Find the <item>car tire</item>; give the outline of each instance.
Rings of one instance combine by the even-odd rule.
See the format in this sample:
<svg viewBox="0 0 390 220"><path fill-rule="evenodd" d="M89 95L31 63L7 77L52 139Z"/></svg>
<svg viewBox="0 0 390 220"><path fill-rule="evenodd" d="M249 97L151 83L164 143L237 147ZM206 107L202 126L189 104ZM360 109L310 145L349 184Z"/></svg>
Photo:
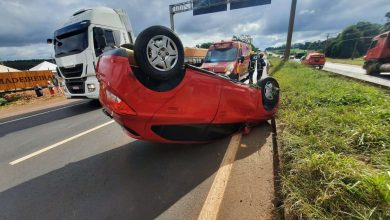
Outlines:
<svg viewBox="0 0 390 220"><path fill-rule="evenodd" d="M258 81L257 84L260 87L262 96L262 102L263 106L266 111L272 111L278 105L279 99L279 92L280 88L278 83L275 79L271 77L267 77Z"/></svg>
<svg viewBox="0 0 390 220"><path fill-rule="evenodd" d="M168 80L183 75L185 70L184 67L184 51L182 43L178 36L169 28L162 26L151 26L143 31L139 34L134 45L134 56L137 63L143 72L153 79L158 80Z"/></svg>
<svg viewBox="0 0 390 220"><path fill-rule="evenodd" d="M319 66L319 69L322 70L323 68L323 66Z"/></svg>

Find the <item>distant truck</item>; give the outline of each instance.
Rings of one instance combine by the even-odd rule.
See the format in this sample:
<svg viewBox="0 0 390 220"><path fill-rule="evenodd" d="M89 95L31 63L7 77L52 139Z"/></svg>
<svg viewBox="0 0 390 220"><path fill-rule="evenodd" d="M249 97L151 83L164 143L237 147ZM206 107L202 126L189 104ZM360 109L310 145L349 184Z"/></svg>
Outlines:
<svg viewBox="0 0 390 220"><path fill-rule="evenodd" d="M241 80L247 77L248 73L248 67L250 60L250 53L252 49L250 45L244 42L238 41L220 41L212 44L209 48L206 56L204 62L201 67L203 69L209 70L220 74L224 74L232 78L237 80Z"/></svg>
<svg viewBox="0 0 390 220"><path fill-rule="evenodd" d="M317 68L322 69L325 64L326 61L325 56L324 54L316 52L308 52L307 56L303 56L301 59L301 62L302 64L314 67L319 67Z"/></svg>
<svg viewBox="0 0 390 220"><path fill-rule="evenodd" d="M206 56L208 49L196 48L185 47L184 50L185 59L185 63L186 63L199 67L203 64L205 56Z"/></svg>
<svg viewBox="0 0 390 220"><path fill-rule="evenodd" d="M374 37L364 59L364 63L363 67L366 71L367 74L372 75L376 75L382 72L390 72L390 31L389 31Z"/></svg>
<svg viewBox="0 0 390 220"><path fill-rule="evenodd" d="M65 86L65 96L68 98L85 98L98 99L99 95L99 82L97 81L95 69L98 56L102 54L103 52L122 45L127 44L131 45L134 41L133 31L127 15L123 10L104 7L99 7L90 9L83 9L76 12L64 23L62 27L54 32L54 38L46 41L54 44L55 60L58 67L57 71L60 77L64 78Z"/></svg>

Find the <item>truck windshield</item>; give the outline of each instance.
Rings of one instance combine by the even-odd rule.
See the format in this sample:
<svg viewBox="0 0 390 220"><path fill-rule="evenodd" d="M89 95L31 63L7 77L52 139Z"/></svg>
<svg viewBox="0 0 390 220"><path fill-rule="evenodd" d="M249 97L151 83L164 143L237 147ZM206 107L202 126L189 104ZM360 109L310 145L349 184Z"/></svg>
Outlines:
<svg viewBox="0 0 390 220"><path fill-rule="evenodd" d="M65 56L79 53L85 50L88 46L88 37L87 30L82 30L84 31L73 32L68 34L64 34L55 38L54 45L55 53L55 57L61 57Z"/></svg>
<svg viewBox="0 0 390 220"><path fill-rule="evenodd" d="M204 62L206 63L223 62L227 62L236 60L237 56L237 48L225 48L221 49L213 49L208 51Z"/></svg>
<svg viewBox="0 0 390 220"><path fill-rule="evenodd" d="M55 57L61 57L65 56L79 53L85 50L88 46L88 26L90 25L90 21L84 19L83 21L69 25L58 30L54 31L54 41Z"/></svg>

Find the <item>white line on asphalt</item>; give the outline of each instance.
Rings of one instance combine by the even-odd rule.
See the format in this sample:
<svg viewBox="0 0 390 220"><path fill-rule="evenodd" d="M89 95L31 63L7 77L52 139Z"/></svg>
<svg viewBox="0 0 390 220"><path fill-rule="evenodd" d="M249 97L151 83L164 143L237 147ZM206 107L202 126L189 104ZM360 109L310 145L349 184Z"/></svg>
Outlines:
<svg viewBox="0 0 390 220"><path fill-rule="evenodd" d="M216 175L207 197L200 213L197 220L212 220L217 219L219 210L229 178L231 171L240 142L242 135L241 133L232 136L229 145L219 169Z"/></svg>
<svg viewBox="0 0 390 220"><path fill-rule="evenodd" d="M50 110L45 112L39 113L33 115L27 116L20 118L19 118L12 120L0 123L0 125L1 125L17 121L33 117L40 115L41 115L52 112L67 108L73 107L78 105L85 104L85 102L81 103L80 103L68 106L63 107L56 109Z"/></svg>
<svg viewBox="0 0 390 220"><path fill-rule="evenodd" d="M89 133L108 125L114 122L114 120L112 120L110 121L95 127L83 132L71 137L56 143L52 145L46 147L27 155L13 161L8 164L13 165L14 165L31 158L43 153L54 148L73 140Z"/></svg>

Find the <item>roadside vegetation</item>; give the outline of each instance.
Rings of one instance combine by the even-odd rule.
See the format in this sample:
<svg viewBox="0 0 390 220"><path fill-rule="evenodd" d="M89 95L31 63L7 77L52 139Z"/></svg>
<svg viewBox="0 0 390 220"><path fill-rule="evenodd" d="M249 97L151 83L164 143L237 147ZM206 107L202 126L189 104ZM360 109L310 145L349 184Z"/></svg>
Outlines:
<svg viewBox="0 0 390 220"><path fill-rule="evenodd" d="M364 62L364 61L363 57L356 58L354 59L344 59L328 58L327 56L326 61L334 63L348 64L353 65L357 65L362 67Z"/></svg>
<svg viewBox="0 0 390 220"><path fill-rule="evenodd" d="M285 210L288 215L306 219L390 219L390 95L388 90L382 89L318 70L303 66L294 62L286 62L283 66L279 59L272 59L273 67L270 71L272 75L278 79L281 89L281 106L278 114L279 138L282 166L282 191L285 197Z"/></svg>
<svg viewBox="0 0 390 220"><path fill-rule="evenodd" d="M294 49L299 49L307 51L312 50L320 52L325 53L326 57L339 58L344 59L354 57L360 57L366 54L367 50L371 43L372 37L384 32L390 31L390 11L383 16L389 21L384 24L379 24L363 21L351 25L347 27L340 33L329 33L327 40L320 40L311 42L297 43L293 44L292 47ZM265 49L268 51L277 53L280 51L284 52L286 47L287 46L283 45L278 47L271 47Z"/></svg>
<svg viewBox="0 0 390 220"><path fill-rule="evenodd" d="M38 100L47 101L53 99L62 99L65 97L58 95L58 92L54 97L50 95L49 91L46 89L43 90L44 96L40 97L36 97L36 96L35 92L31 90L29 91L22 91L7 93L0 93L0 109L3 109L9 107L13 105L23 105L36 102Z"/></svg>

